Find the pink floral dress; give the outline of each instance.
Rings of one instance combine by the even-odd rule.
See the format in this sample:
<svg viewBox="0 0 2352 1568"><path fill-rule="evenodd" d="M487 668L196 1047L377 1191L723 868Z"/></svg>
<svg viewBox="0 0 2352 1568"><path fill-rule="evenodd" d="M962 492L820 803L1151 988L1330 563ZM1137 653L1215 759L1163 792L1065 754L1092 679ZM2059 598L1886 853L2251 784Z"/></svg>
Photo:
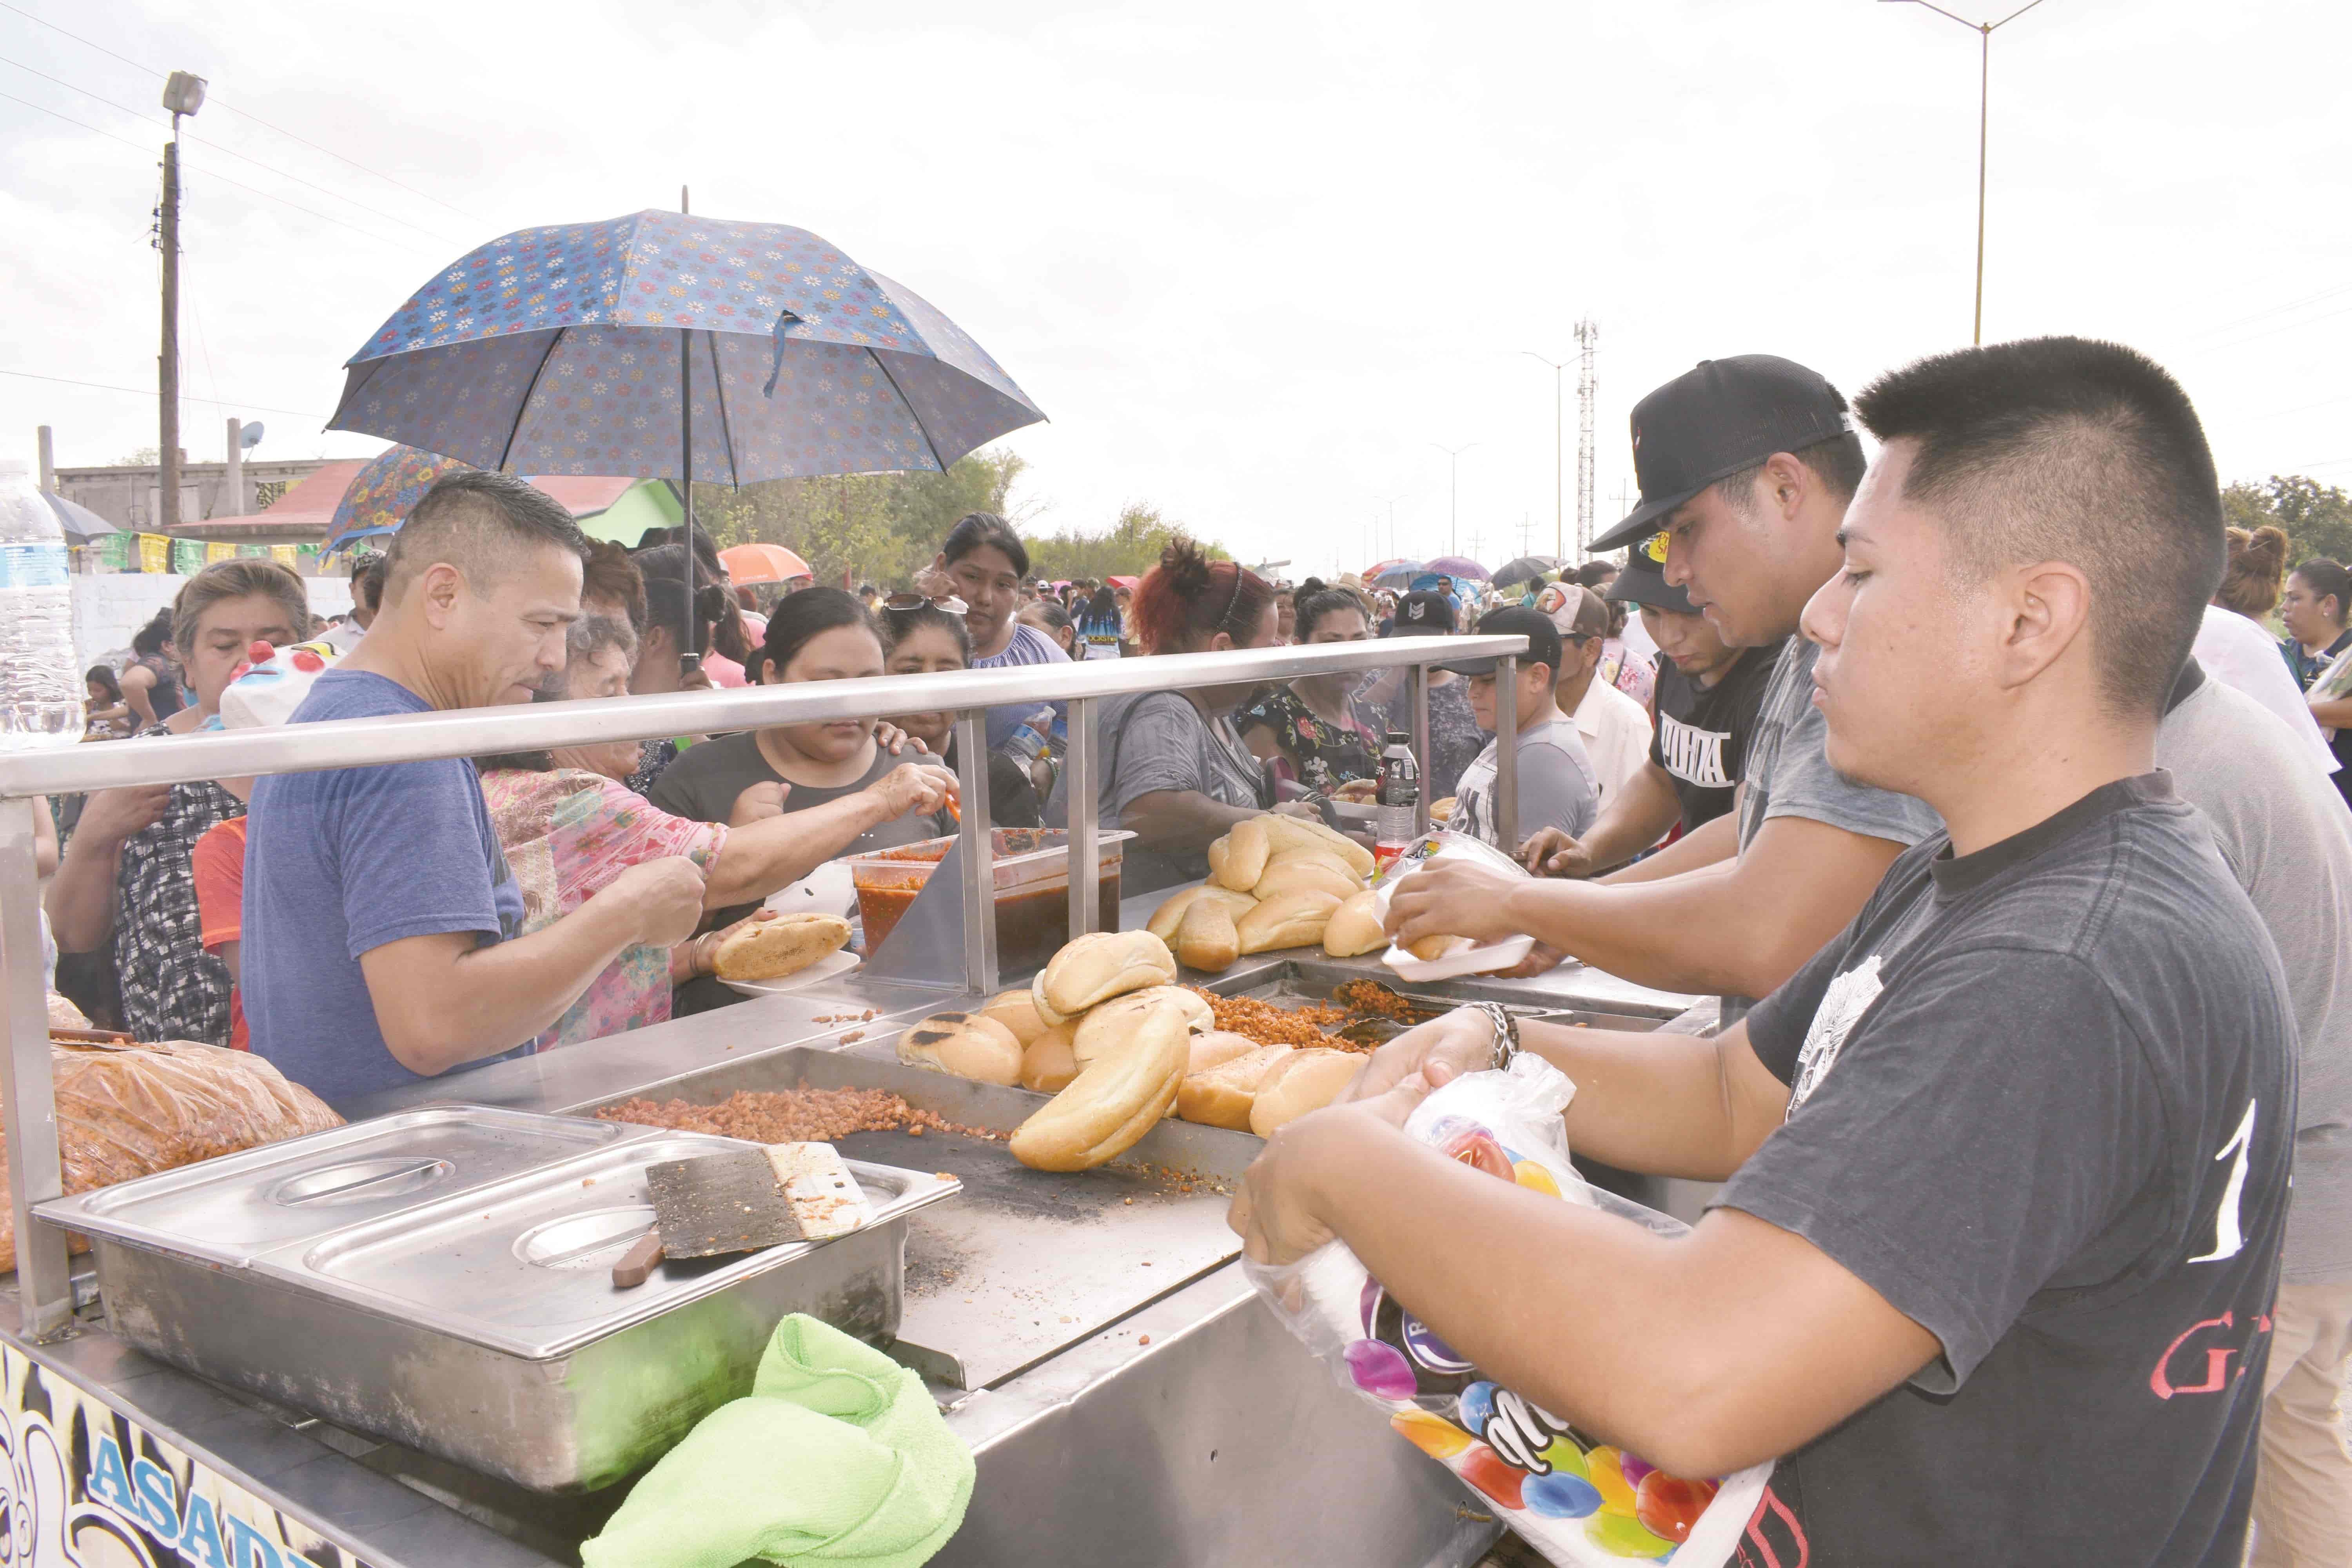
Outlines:
<svg viewBox="0 0 2352 1568"><path fill-rule="evenodd" d="M708 872L726 842L727 826L668 816L618 783L583 770L534 771L496 768L482 774L481 783L491 820L524 899L523 934L528 936L572 912L635 863L667 856L687 855ZM535 1044L538 1050L605 1037L671 1017L670 952L666 948L637 944L624 951Z"/></svg>

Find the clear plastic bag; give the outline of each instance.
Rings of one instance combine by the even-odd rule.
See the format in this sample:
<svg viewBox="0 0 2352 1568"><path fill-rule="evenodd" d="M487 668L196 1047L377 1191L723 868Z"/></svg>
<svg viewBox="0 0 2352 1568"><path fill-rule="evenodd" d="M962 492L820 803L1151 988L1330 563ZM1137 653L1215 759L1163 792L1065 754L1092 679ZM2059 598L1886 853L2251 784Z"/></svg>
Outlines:
<svg viewBox="0 0 2352 1568"><path fill-rule="evenodd" d="M1520 933L1493 943L1476 944L1465 938L1454 939L1447 951L1426 960L1392 942L1383 953L1381 962L1407 982L1425 983L1515 968L1528 957L1534 947L1534 937ZM1470 859L1519 879L1530 875L1507 854L1473 837L1440 829L1423 835L1388 865L1379 879L1375 912L1385 924L1389 898L1397 884L1435 858Z"/></svg>
<svg viewBox="0 0 2352 1568"><path fill-rule="evenodd" d="M1672 1477L1487 1380L1387 1293L1344 1245L1335 1242L1286 1267L1244 1264L1253 1284L1291 1330L1349 1387L1387 1412L1392 1430L1447 1468L1510 1528L1560 1568L1621 1568L1628 1563L1670 1561L1681 1568L1717 1568L1731 1559L1772 1468L1769 1462L1707 1481ZM1604 1209L1664 1236L1685 1231L1681 1222L1589 1186L1570 1166L1560 1117L1575 1092L1572 1081L1539 1057L1520 1056L1508 1070L1465 1074L1429 1095L1405 1122L1408 1135L1483 1172L1566 1201Z"/></svg>

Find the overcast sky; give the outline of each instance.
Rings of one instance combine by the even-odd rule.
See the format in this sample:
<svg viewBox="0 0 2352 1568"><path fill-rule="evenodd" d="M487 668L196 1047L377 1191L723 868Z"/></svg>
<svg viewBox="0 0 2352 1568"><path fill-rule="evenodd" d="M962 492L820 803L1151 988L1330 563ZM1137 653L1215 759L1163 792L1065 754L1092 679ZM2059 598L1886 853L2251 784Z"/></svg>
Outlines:
<svg viewBox="0 0 2352 1568"><path fill-rule="evenodd" d="M1596 514L1605 527L1631 480L1625 416L1639 395L1705 356L1769 351L1808 362L1850 390L1885 366L1969 340L1974 255L1979 39L1919 5L1861 0L1622 0L1601 5L1057 5L438 0L331 7L309 0L6 0L0 20L0 369L133 387L153 384L156 258L148 238L162 116L149 67L205 75L214 95L187 143L183 386L190 457L217 460L228 412L268 422L262 456L365 455L382 443L322 430L346 357L436 268L503 231L672 205L686 180L698 213L805 226L924 294L984 343L1053 420L1006 438L1033 466L1024 494L1043 527L1105 525L1129 500L1148 500L1244 556L1328 571L1392 552L1428 556L1450 545L1447 446L1460 446L1458 545L1491 563L1551 541L1555 520L1553 373L1522 351L1570 359L1580 316L1600 322ZM2225 479L2296 470L2352 484L2346 67L2352 25L2337 8L2279 0L2048 0L1993 37L1986 335L2104 334L2147 350L2180 375L2203 412ZM60 465L110 462L156 440L152 399L0 375L0 455L30 456L36 425L56 426ZM1574 366L1567 407L1568 529L1575 529ZM27 19L29 12L130 58L130 64Z"/></svg>

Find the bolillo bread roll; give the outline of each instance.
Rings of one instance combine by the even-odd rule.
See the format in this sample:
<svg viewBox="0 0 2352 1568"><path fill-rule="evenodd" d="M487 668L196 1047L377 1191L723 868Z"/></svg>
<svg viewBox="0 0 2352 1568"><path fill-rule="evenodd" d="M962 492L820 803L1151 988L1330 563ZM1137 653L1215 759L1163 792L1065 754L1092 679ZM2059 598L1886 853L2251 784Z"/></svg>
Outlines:
<svg viewBox="0 0 2352 1568"><path fill-rule="evenodd" d="M1263 1047L1250 1037L1233 1032L1213 1031L1193 1035L1191 1044L1187 1069L1187 1077L1200 1074Z"/></svg>
<svg viewBox="0 0 2352 1568"><path fill-rule="evenodd" d="M1148 986L1173 984L1179 968L1166 943L1147 931L1090 933L1065 944L1038 973L1031 989L1041 1016L1049 1025L1071 1021L1105 999Z"/></svg>
<svg viewBox="0 0 2352 1568"><path fill-rule="evenodd" d="M1351 1052L1322 1047L1297 1049L1271 1067L1259 1082L1249 1115L1249 1130L1264 1139L1289 1121L1331 1103L1360 1073L1367 1059Z"/></svg>
<svg viewBox="0 0 2352 1568"><path fill-rule="evenodd" d="M1190 1031L1184 1011L1170 1003L1132 1010L1132 1026L1124 1028L1092 1059L1082 1063L1076 1077L1013 1133L1008 1145L1016 1159L1035 1170L1080 1171L1102 1164L1132 1146L1165 1114L1175 1100L1189 1058Z"/></svg>
<svg viewBox="0 0 2352 1568"><path fill-rule="evenodd" d="M1240 954L1240 940L1234 913L1218 899L1197 899L1185 910L1170 944L1177 960L1190 969L1211 973L1220 972L1230 966Z"/></svg>
<svg viewBox="0 0 2352 1568"><path fill-rule="evenodd" d="M794 912L749 923L720 944L714 955L714 971L721 980L762 981L786 977L842 949L849 940L849 922L835 915Z"/></svg>
<svg viewBox="0 0 2352 1568"><path fill-rule="evenodd" d="M1343 900L1361 889L1360 879L1335 858L1313 851L1286 851L1272 858L1253 892L1261 902L1295 891L1322 891Z"/></svg>
<svg viewBox="0 0 2352 1568"><path fill-rule="evenodd" d="M1276 1045L1257 1047L1213 1068L1189 1075L1180 1087L1176 1112L1184 1121L1244 1131L1251 1131L1251 1114L1261 1083L1278 1064L1294 1054L1294 1047Z"/></svg>
<svg viewBox="0 0 2352 1568"><path fill-rule="evenodd" d="M1074 1026L1066 1025L1046 1029L1023 1050L1019 1080L1020 1087L1037 1092L1057 1093L1076 1077L1079 1068L1072 1053Z"/></svg>
<svg viewBox="0 0 2352 1568"><path fill-rule="evenodd" d="M942 1012L922 1019L902 1035L897 1046L899 1061L978 1081L1010 1087L1019 1081L1024 1052L1010 1028L999 1021L969 1012Z"/></svg>
<svg viewBox="0 0 2352 1568"><path fill-rule="evenodd" d="M1260 903L1237 924L1243 954L1320 942L1328 918L1339 903L1339 898L1328 892L1307 890L1287 893Z"/></svg>
<svg viewBox="0 0 2352 1568"><path fill-rule="evenodd" d="M1265 831L1275 851L1288 849L1319 850L1334 856L1360 878L1370 876L1376 864L1370 852L1348 837L1317 820L1270 814L1256 820L1265 825Z"/></svg>
<svg viewBox="0 0 2352 1568"><path fill-rule="evenodd" d="M1027 990L1004 991L990 1000L980 1011L982 1016L992 1018L1006 1026L1024 1049L1050 1027L1038 1012L1034 999Z"/></svg>
<svg viewBox="0 0 2352 1568"><path fill-rule="evenodd" d="M1180 891L1162 902L1150 918L1146 929L1172 946L1182 916L1195 901L1212 901L1223 905L1234 920L1253 907L1255 901L1252 894L1236 892L1211 882Z"/></svg>
<svg viewBox="0 0 2352 1568"><path fill-rule="evenodd" d="M1406 950L1422 962L1432 962L1474 945L1470 939L1444 933L1434 933L1420 938L1406 945Z"/></svg>
<svg viewBox="0 0 2352 1568"><path fill-rule="evenodd" d="M1072 1025L1075 1059L1082 1066L1108 1046L1113 1045L1138 1027L1142 1015L1158 1010L1172 1010L1191 1035L1202 1033L1213 1026L1213 1009L1198 993L1181 986L1155 986L1122 994L1092 1008Z"/></svg>
<svg viewBox="0 0 2352 1568"><path fill-rule="evenodd" d="M1350 957L1386 947L1388 941L1376 908L1378 889L1365 889L1343 900L1328 919L1322 939L1326 953L1337 957Z"/></svg>
<svg viewBox="0 0 2352 1568"><path fill-rule="evenodd" d="M1263 872L1274 847L1266 827L1267 816L1244 820L1209 847L1211 879L1223 887L1248 894Z"/></svg>

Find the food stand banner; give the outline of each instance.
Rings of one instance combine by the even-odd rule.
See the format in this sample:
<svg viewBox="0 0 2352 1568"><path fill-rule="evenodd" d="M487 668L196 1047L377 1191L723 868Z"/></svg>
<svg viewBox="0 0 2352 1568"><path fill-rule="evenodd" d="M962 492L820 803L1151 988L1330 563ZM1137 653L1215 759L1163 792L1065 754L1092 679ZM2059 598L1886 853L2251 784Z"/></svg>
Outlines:
<svg viewBox="0 0 2352 1568"><path fill-rule="evenodd" d="M275 544L268 547L268 553L272 560L289 568L298 567L298 548L289 544Z"/></svg>
<svg viewBox="0 0 2352 1568"><path fill-rule="evenodd" d="M121 572L131 570L134 563L133 541L137 536L119 531L100 537L94 543L96 557L100 563L110 571Z"/></svg>
<svg viewBox="0 0 2352 1568"><path fill-rule="evenodd" d="M0 1415L6 1445L7 1523L15 1549L5 1556L11 1568L83 1568L97 1563L139 1568L184 1564L222 1568L307 1568L317 1562L367 1567L299 1519L283 1514L9 1343L0 1343L0 1373L7 1389Z"/></svg>
<svg viewBox="0 0 2352 1568"><path fill-rule="evenodd" d="M268 558L270 553L270 546L256 543L241 543L236 546L236 554L241 558Z"/></svg>
<svg viewBox="0 0 2352 1568"><path fill-rule="evenodd" d="M171 541L171 571L178 574L192 575L201 571L205 563L205 547L203 541L175 539Z"/></svg>
<svg viewBox="0 0 2352 1568"><path fill-rule="evenodd" d="M163 536L142 533L138 535L140 571L149 574L165 574L171 571L171 546L173 542Z"/></svg>
<svg viewBox="0 0 2352 1568"><path fill-rule="evenodd" d="M237 550L234 544L226 542L207 542L205 551L205 561L208 563L236 558Z"/></svg>

